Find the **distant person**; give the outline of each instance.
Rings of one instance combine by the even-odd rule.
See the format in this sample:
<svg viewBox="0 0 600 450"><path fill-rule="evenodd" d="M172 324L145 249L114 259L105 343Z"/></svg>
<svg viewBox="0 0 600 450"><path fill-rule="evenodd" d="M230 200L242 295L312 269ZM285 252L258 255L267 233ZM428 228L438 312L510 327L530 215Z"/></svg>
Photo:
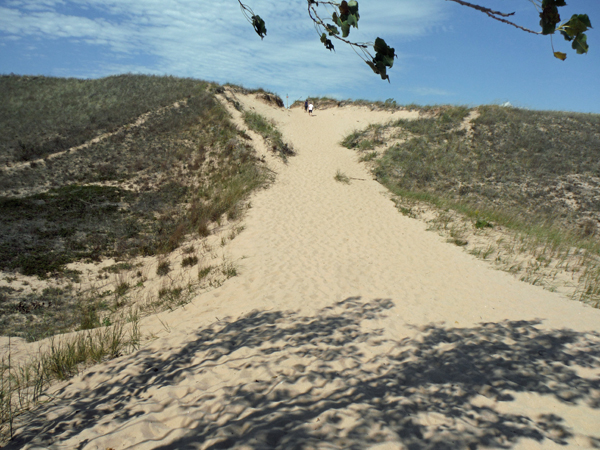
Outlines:
<svg viewBox="0 0 600 450"><path fill-rule="evenodd" d="M309 115L312 115L313 109L313 105L311 102L308 106L308 111Z"/></svg>
<svg viewBox="0 0 600 450"><path fill-rule="evenodd" d="M308 100L305 100L304 106L305 110L306 113L308 110Z"/></svg>

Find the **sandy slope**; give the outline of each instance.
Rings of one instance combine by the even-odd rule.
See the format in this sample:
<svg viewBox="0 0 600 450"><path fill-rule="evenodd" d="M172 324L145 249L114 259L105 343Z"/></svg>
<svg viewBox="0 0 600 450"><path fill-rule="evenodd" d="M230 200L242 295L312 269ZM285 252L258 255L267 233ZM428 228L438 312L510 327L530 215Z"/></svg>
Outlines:
<svg viewBox="0 0 600 450"><path fill-rule="evenodd" d="M479 261L425 229L425 224L399 215L383 189L357 161L356 154L337 145L343 135L370 122L385 121L400 115L351 107L317 110L312 118L300 110L283 111L244 96L243 104L275 120L298 154L286 165L272 160L278 179L272 187L255 195L245 221L246 229L227 248L241 274L178 311L161 316L170 325L170 333L152 318L143 325L146 332L153 330L162 336L134 354L95 367L59 390L59 399L20 429L10 448L310 449L556 448L600 446L600 334L600 311L523 283ZM334 180L337 169L354 179L348 186Z"/></svg>

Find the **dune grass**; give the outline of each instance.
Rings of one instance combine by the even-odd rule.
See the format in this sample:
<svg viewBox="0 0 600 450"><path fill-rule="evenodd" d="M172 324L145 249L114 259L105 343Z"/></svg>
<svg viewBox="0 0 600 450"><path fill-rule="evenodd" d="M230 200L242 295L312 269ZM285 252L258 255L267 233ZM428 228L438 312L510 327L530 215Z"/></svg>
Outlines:
<svg viewBox="0 0 600 450"><path fill-rule="evenodd" d="M139 347L140 337L137 318L134 314L110 326L95 329L69 336L53 337L46 346L40 348L38 353L25 362L15 364L11 359L10 343L7 354L0 363L0 434L8 438L12 438L12 425L15 418L42 402L52 400L45 392L52 383L69 379L91 364L97 363L120 356Z"/></svg>
<svg viewBox="0 0 600 450"><path fill-rule="evenodd" d="M9 76L0 78L0 88L10 92L9 100L2 105L2 124L18 141L35 143L32 159L24 164L9 134L2 136L0 158L6 162L0 181L0 263L5 270L46 279L64 280L60 295L47 291L24 295L6 285L0 293L0 333L16 335L31 340L100 323L102 318L92 320L77 307L80 301L70 284L80 282L82 274L67 268L68 264L78 261L93 263L110 257L125 265L133 257L167 255L180 246L187 236L207 236L221 220L234 220L242 214L244 201L250 192L268 181L268 175L240 130L233 125L226 110L214 97L216 87L203 81L165 77L121 76L98 80L83 80ZM48 135L67 136L66 145L79 144L89 137L111 130L113 135L78 150L57 154L65 145L46 146ZM90 111L110 117L112 122L90 120ZM29 124L18 129L13 115ZM143 123L133 123L140 113L146 113Z"/></svg>
<svg viewBox="0 0 600 450"><path fill-rule="evenodd" d="M0 140L0 164L12 161L30 161L81 144L102 133L113 131L119 127L134 120L142 114L198 94L206 89L209 83L191 79L138 75L120 75L94 80L86 80L31 76L0 75L0 95L3 100L0 106L0 122L4 128Z"/></svg>
<svg viewBox="0 0 600 450"><path fill-rule="evenodd" d="M290 144L284 142L280 131L276 128L275 124L259 114L251 111L245 111L243 114L243 118L247 126L253 131L261 135L272 151L286 161L289 156L293 156L295 154Z"/></svg>
<svg viewBox="0 0 600 450"><path fill-rule="evenodd" d="M341 144L361 152L361 159L370 160L376 178L401 199L398 206L406 215L414 215L411 206L423 202L438 209L438 222L431 227L450 233L453 243L466 246L465 226L477 230L476 224L482 221L513 231L513 239L489 247L469 250L485 259L493 257L498 263L509 254L529 254L529 262L509 264L506 270L522 273L521 280L540 284L542 267L548 268L546 279L566 270L578 281L573 296L597 306L600 302L600 243L598 236L600 217L600 165L596 152L600 145L600 115L544 111L534 111L490 105L473 109L462 106L444 106L421 108L421 118L414 120L400 120L355 131L345 138ZM394 143L382 151L379 158L370 151L382 145L384 141ZM470 113L477 115L470 123L465 122ZM463 218L459 220L446 211L457 213Z"/></svg>
<svg viewBox="0 0 600 450"><path fill-rule="evenodd" d="M350 178L345 174L338 169L336 172L336 174L334 176L334 180L341 183L346 184L350 184Z"/></svg>
<svg viewBox="0 0 600 450"><path fill-rule="evenodd" d="M181 267L199 266L197 282L187 284L170 278L174 267L170 254L190 237L205 237L224 221L239 219L249 193L271 179L242 132L233 125L225 108L214 98L219 86L197 80L126 75L97 80L86 80L9 76L0 77L0 90L5 100L0 107L0 123L6 132L0 138L0 262L4 272L33 276L48 284L47 288L24 291L25 280L20 287L9 284L16 277L4 276L9 285L0 286L0 334L49 343L29 362L18 365L5 360L0 367L0 422L7 427L15 416L43 400L48 384L74 375L86 366L131 350L139 344L137 325L140 315L176 308L189 302L197 289L218 285L238 273L235 265L226 259L217 265L206 265L193 247L185 249ZM150 270L132 263L133 258L154 256L158 261L157 273L165 280L157 292L135 300L138 288L142 288ZM117 262L98 271L97 280L82 280L90 275L67 268L73 262L97 263L111 257ZM80 290L82 281L90 282L92 287ZM89 143L90 138L103 136L99 142ZM78 331L68 337L56 334ZM85 144L76 150L64 151Z"/></svg>

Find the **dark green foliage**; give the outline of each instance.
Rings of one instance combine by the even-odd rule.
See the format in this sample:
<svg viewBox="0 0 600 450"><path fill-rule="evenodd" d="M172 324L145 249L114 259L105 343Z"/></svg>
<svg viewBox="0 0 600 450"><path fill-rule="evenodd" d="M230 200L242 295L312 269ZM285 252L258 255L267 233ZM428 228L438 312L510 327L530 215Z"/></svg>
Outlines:
<svg viewBox="0 0 600 450"><path fill-rule="evenodd" d="M565 39L570 42L572 41L572 48L579 54L587 53L589 46L587 43L587 37L584 32L591 28L592 28L589 17L585 14L576 15L576 14L571 17L572 18L559 28L561 33Z"/></svg>
<svg viewBox="0 0 600 450"><path fill-rule="evenodd" d="M131 195L126 191L114 187L70 185L20 199L8 198L0 198L0 209L2 213L0 220L0 260L6 269L13 270L17 269L26 275L37 275L41 277L62 271L63 266L76 259L85 258L94 259L101 248L107 248L116 237L110 225L124 214L118 207L120 201L131 199Z"/></svg>
<svg viewBox="0 0 600 450"><path fill-rule="evenodd" d="M386 70L393 67L394 58L396 58L395 49L388 46L384 40L378 37L375 41L374 47L375 57L370 61L366 61L366 62L376 74L380 75L382 79L390 81Z"/></svg>
<svg viewBox="0 0 600 450"><path fill-rule="evenodd" d="M542 5L542 10L540 13L540 25L542 28L542 34L551 34L555 32L556 26L561 20L559 15L558 8L566 5L566 2L563 0L543 0Z"/></svg>
<svg viewBox="0 0 600 450"><path fill-rule="evenodd" d="M264 20L259 16L258 15L254 15L253 17L252 15L252 23L254 28L256 32L261 38L262 39L266 36L267 32Z"/></svg>

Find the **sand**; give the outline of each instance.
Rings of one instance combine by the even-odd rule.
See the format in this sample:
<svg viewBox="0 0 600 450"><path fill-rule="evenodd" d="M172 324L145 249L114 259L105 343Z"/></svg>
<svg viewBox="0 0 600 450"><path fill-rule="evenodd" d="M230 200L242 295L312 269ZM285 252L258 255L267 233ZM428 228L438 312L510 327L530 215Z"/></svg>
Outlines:
<svg viewBox="0 0 600 450"><path fill-rule="evenodd" d="M272 107L249 96L238 97L245 107L273 119L298 154L285 164L270 156L268 162L277 175L274 185L255 194L244 220L245 230L226 246L240 274L184 307L143 321L141 331L159 336L135 353L93 367L56 390L56 400L22 419L14 441L6 448L41 449L319 449L596 448L600 447L600 321L600 311L523 282L482 262L428 230L425 223L400 215L387 193L353 152L338 145L343 135L372 123L410 117L412 113L375 111L355 106L314 111L312 118L301 109L286 110ZM337 170L352 178L349 185L334 180Z"/></svg>

